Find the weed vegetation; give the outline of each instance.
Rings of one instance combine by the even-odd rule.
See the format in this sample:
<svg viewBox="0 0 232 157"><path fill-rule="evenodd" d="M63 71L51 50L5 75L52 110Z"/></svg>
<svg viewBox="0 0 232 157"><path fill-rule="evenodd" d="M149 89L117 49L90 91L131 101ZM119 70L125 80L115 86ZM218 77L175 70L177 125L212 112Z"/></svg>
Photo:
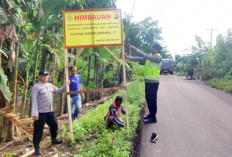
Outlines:
<svg viewBox="0 0 232 157"><path fill-rule="evenodd" d="M230 77L225 77L221 79L213 79L207 82L208 85L215 88L225 91L232 94L232 78Z"/></svg>

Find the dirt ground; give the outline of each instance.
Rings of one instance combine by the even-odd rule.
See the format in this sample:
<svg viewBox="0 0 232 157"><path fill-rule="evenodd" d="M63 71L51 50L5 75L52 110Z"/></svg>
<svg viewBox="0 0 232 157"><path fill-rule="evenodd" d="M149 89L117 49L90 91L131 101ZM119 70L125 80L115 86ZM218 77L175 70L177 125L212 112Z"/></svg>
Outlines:
<svg viewBox="0 0 232 157"><path fill-rule="evenodd" d="M5 156L8 154L12 154L16 156L21 156L26 153L34 149L31 141L28 139L23 140L25 141L18 141L20 142L12 141L0 144L0 157ZM43 138L41 142L40 146L43 152L43 156L53 156L57 153L53 150L59 149L60 150L64 150L64 152L67 152L72 153L73 151L68 144L65 141L61 144L63 145L58 145L52 146L51 144L50 135L49 131L48 126L45 125L44 133L43 134ZM79 116L83 115L90 109L95 107L99 104L103 103L107 98L105 96L104 99L88 102L89 103L84 104ZM68 114L65 114L62 116L57 117L58 122L59 124L59 129L62 127L60 127L63 123L64 124L67 126L69 125L68 120ZM65 156L69 156L67 153ZM30 155L33 156L35 155Z"/></svg>

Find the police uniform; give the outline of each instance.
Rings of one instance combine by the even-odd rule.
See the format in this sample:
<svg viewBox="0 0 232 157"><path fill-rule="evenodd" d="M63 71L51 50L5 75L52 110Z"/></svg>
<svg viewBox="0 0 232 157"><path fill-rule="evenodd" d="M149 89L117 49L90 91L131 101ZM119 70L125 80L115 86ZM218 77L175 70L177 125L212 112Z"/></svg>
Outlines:
<svg viewBox="0 0 232 157"><path fill-rule="evenodd" d="M39 120L35 120L34 123L33 143L36 149L36 145L38 147L41 140L45 123L49 125L51 136L53 141L52 142L56 140L57 135L58 131L58 125L57 120L53 111L53 93L57 94L60 93L64 92L65 88L65 85L60 88L55 87L55 86L50 83L45 82L47 83L37 82L32 88L31 96L32 100L32 116L39 116Z"/></svg>
<svg viewBox="0 0 232 157"><path fill-rule="evenodd" d="M145 92L146 100L150 114L149 112L149 115L144 117L145 119L144 123L156 122L157 104L157 93L159 85L160 75L160 71L162 62L162 58L160 54L158 53L157 53L153 55L155 56L153 57L159 57L161 61L159 63L153 62L149 60L146 60L144 67L144 72L145 88ZM150 118L152 119L149 119Z"/></svg>
<svg viewBox="0 0 232 157"><path fill-rule="evenodd" d="M143 117L144 119L145 124L158 122L157 121L156 119L157 107L157 93L159 84L160 76L160 70L162 62L162 56L158 53L156 52L160 52L162 48L159 44L155 43L154 45L153 43L152 49L156 49L157 51L152 55L148 55L145 53L135 48L134 48L139 55L143 57L130 57L130 60L133 61L140 61L145 60L144 71L145 91L146 99L148 107L150 113L146 116Z"/></svg>

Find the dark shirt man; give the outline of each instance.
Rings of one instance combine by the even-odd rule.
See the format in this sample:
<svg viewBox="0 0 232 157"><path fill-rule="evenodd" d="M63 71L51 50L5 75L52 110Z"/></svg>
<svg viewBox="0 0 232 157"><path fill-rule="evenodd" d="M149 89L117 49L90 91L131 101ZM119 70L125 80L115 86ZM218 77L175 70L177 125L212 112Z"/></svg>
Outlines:
<svg viewBox="0 0 232 157"><path fill-rule="evenodd" d="M188 72L188 75L192 76L191 77L192 80L193 78L194 71L192 67L191 67Z"/></svg>
<svg viewBox="0 0 232 157"><path fill-rule="evenodd" d="M126 114L126 112L122 105L121 106L122 101L123 101L121 96L117 96L115 100L113 102L109 107L109 110L107 112L107 116L105 117L107 121L108 127L111 127L114 121L115 122L120 126L122 127L126 124L124 122L120 117L120 115L121 113Z"/></svg>

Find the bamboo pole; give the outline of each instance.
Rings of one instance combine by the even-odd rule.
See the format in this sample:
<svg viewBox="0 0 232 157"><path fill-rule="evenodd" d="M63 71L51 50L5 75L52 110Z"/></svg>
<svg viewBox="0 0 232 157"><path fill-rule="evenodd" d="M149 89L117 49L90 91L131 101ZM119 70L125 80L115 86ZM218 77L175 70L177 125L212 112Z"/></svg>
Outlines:
<svg viewBox="0 0 232 157"><path fill-rule="evenodd" d="M83 52L84 48L81 48L79 51L71 61L70 61L66 67L67 68L72 64L79 55Z"/></svg>
<svg viewBox="0 0 232 157"><path fill-rule="evenodd" d="M31 155L35 152L34 149L21 156L22 157L27 157Z"/></svg>
<svg viewBox="0 0 232 157"><path fill-rule="evenodd" d="M123 64L123 60L122 60L118 58L117 59L117 55L116 57L113 52L109 49L106 47L104 47L116 60L122 64ZM129 69L129 66L126 62L125 64Z"/></svg>
<svg viewBox="0 0 232 157"><path fill-rule="evenodd" d="M123 64L123 61L115 56L113 52L109 49L106 47L104 47L116 60L122 64Z"/></svg>
<svg viewBox="0 0 232 157"><path fill-rule="evenodd" d="M71 95L67 95L67 99L68 113L69 122L70 132L71 140L73 143L74 139L73 134L72 122L71 111L70 96ZM68 70L68 66L66 66L68 63L68 54L67 49L64 50L65 54L65 73L66 77L65 81L66 87L66 93L70 92L68 81L69 81Z"/></svg>
<svg viewBox="0 0 232 157"><path fill-rule="evenodd" d="M111 88L107 88L93 89L87 90L77 91L73 91L65 93L68 95L74 94L85 93L89 93L104 92L118 90L126 90L126 87L109 87Z"/></svg>
<svg viewBox="0 0 232 157"><path fill-rule="evenodd" d="M122 47L122 51L123 65L123 73L124 83L124 87L128 86L127 85L126 74L125 59L125 54L124 43ZM125 97L126 111L127 123L128 133L129 135L129 111L128 107L127 94L127 90L125 90Z"/></svg>

